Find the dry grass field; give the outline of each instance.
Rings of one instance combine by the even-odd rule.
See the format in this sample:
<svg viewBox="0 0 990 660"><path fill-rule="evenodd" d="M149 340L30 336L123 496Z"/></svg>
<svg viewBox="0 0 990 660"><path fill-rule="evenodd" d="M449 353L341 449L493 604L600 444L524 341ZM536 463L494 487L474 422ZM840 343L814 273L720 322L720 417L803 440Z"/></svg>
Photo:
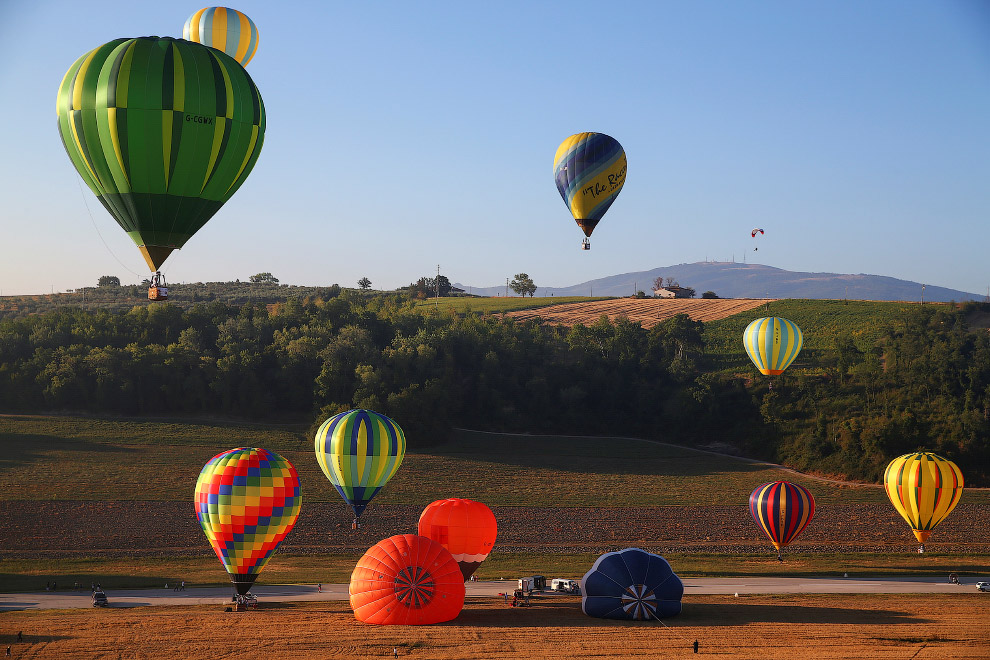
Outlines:
<svg viewBox="0 0 990 660"><path fill-rule="evenodd" d="M718 320L759 307L770 301L759 299L652 299L621 298L615 299L579 302L540 308L510 312L505 315L520 321L540 318L549 323L570 326L580 323L590 325L604 314L614 321L618 317L623 316L634 322L639 322L647 329L660 322L679 314L687 314L692 320L709 321Z"/></svg>
<svg viewBox="0 0 990 660"><path fill-rule="evenodd" d="M954 595L732 596L688 596L682 614L662 623L605 621L582 615L578 597L549 597L528 608L512 608L491 599L469 600L460 616L450 623L433 626L371 626L355 621L346 602L290 604L264 603L254 612L226 613L218 606L168 607L92 610L35 610L0 614L0 645L12 644L13 658L265 658L301 659L322 658L387 658L398 648L399 657L428 659L533 658L686 658L707 656L774 659L965 659L988 658L986 595L975 593ZM692 643L699 641L699 654L694 656ZM16 643L16 632L22 631L24 642Z"/></svg>

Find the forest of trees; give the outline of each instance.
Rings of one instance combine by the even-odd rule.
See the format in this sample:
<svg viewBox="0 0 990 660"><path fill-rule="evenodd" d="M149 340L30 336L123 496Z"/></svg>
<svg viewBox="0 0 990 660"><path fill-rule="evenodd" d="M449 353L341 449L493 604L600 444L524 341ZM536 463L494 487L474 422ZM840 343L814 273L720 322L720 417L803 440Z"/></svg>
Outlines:
<svg viewBox="0 0 990 660"><path fill-rule="evenodd" d="M425 314L414 310L407 296L331 292L333 297L290 298L277 304L211 302L187 307L142 304L126 310L67 308L0 320L0 410L10 413L56 411L130 415L219 414L272 421L315 422L349 407L369 407L394 417L406 431L412 448L445 442L452 426L512 431L638 436L696 446L727 445L748 456L780 461L801 469L876 480L891 457L920 448L935 450L960 463L970 485L990 485L986 458L990 443L990 333L969 331L964 321L971 307L925 306L888 328L875 346L859 347L848 336L820 358L819 369L784 374L769 390L766 378L715 370L705 349L703 324L681 315L647 330L623 319L567 329L477 315Z"/></svg>

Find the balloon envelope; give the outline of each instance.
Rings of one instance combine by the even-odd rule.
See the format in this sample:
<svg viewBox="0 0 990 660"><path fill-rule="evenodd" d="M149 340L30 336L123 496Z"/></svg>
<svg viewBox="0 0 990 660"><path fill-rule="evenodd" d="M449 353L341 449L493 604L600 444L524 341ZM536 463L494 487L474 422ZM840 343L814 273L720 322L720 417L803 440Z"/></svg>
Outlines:
<svg viewBox="0 0 990 660"><path fill-rule="evenodd" d="M79 57L63 78L57 97L58 128L65 148L76 170L112 216L137 245L152 271L157 270L173 250L182 247L219 209L236 192L254 167L264 141L265 111L259 91L245 70L225 54L197 43L162 36L113 40Z"/></svg>
<svg viewBox="0 0 990 660"><path fill-rule="evenodd" d="M917 452L900 456L889 463L884 476L885 491L895 508L910 526L919 542L925 543L932 530L948 516L960 499L964 483L962 474L955 463L931 452Z"/></svg>
<svg viewBox="0 0 990 660"><path fill-rule="evenodd" d="M380 414L362 408L341 413L330 418L321 425L315 436L315 449L318 463L325 474L343 498L353 509L355 516L360 516L368 504L397 471L405 455L406 441L403 431L392 419Z"/></svg>
<svg viewBox="0 0 990 660"><path fill-rule="evenodd" d="M673 616L681 612L681 601L684 589L682 582L663 557L637 548L628 548L621 551L607 553L599 557L581 581L582 609L587 615L601 618L635 620L650 620Z"/></svg>
<svg viewBox="0 0 990 660"><path fill-rule="evenodd" d="M378 543L367 551L358 562L352 574L349 589L351 607L357 619L362 622L386 625L426 625L453 620L463 608L465 593L464 580L456 561L443 546L425 537L409 534L392 536Z"/></svg>
<svg viewBox="0 0 990 660"><path fill-rule="evenodd" d="M815 509L815 501L810 491L799 485L784 481L777 481L761 485L752 492L749 501L751 515L758 525L768 537L778 551L792 542L807 526L813 518Z"/></svg>
<svg viewBox="0 0 990 660"><path fill-rule="evenodd" d="M443 545L452 555L459 565L465 581L471 576L490 553L497 536L497 523L494 515L489 507L483 503L461 498L451 498L436 501L427 506L420 516L418 527L419 534Z"/></svg>
<svg viewBox="0 0 990 660"><path fill-rule="evenodd" d="M585 235L589 237L617 196L624 185L627 165L626 155L620 144L614 138L600 133L586 132L573 135L564 140L556 151L553 168L556 185L561 197Z"/></svg>
<svg viewBox="0 0 990 660"><path fill-rule="evenodd" d="M778 317L765 317L756 319L747 326L743 334L743 341L745 350L760 372L765 375L779 375L792 363L800 351L803 344L803 335L799 327L789 320Z"/></svg>
<svg viewBox="0 0 990 660"><path fill-rule="evenodd" d="M205 45L224 52L243 66L247 65L256 53L259 43L259 32L253 21L243 13L234 9L223 7L207 7L194 12L186 21L183 28L183 39Z"/></svg>
<svg viewBox="0 0 990 660"><path fill-rule="evenodd" d="M196 513L201 526L218 557L230 575L238 593L245 595L276 549L295 524L301 507L300 486L297 471L290 462L277 454L263 449L242 447L221 453L213 457L203 468L196 483L195 496Z"/></svg>

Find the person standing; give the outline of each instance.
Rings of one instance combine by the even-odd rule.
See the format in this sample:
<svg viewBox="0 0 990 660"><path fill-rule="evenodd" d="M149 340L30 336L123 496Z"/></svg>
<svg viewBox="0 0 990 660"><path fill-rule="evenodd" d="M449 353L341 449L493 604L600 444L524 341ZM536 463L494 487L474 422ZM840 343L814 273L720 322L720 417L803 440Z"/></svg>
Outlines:
<svg viewBox="0 0 990 660"><path fill-rule="evenodd" d="M318 592L321 593L322 593L322 583L318 583Z"/></svg>

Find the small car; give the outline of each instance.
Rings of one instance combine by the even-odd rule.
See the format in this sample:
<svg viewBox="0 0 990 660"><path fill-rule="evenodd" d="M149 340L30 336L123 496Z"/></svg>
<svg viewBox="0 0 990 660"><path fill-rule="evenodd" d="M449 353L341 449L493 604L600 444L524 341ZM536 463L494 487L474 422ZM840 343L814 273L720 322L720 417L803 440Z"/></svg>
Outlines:
<svg viewBox="0 0 990 660"><path fill-rule="evenodd" d="M990 592L990 582L984 582L977 582L976 585L977 590L984 592Z"/></svg>
<svg viewBox="0 0 990 660"><path fill-rule="evenodd" d="M92 605L95 607L107 607L109 604L108 599L104 591L94 591L92 597Z"/></svg>

